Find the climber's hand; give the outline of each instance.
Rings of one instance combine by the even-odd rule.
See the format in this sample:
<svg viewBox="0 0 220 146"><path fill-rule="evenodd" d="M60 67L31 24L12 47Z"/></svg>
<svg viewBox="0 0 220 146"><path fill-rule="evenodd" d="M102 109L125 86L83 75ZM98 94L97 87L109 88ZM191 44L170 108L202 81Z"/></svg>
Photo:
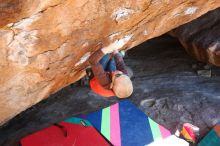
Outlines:
<svg viewBox="0 0 220 146"><path fill-rule="evenodd" d="M105 54L112 53L113 51L118 49L116 45L116 42L115 42L111 44L103 48L102 47L102 52Z"/></svg>
<svg viewBox="0 0 220 146"><path fill-rule="evenodd" d="M113 55L118 54L120 52L118 50L114 50L113 53Z"/></svg>
<svg viewBox="0 0 220 146"><path fill-rule="evenodd" d="M115 42L103 48L102 47L102 52L105 54L111 53L122 48L124 46L125 42L122 40L116 40Z"/></svg>
<svg viewBox="0 0 220 146"><path fill-rule="evenodd" d="M104 54L111 53L116 50L120 50L132 37L132 35L128 35L130 36L126 36L121 39L117 40L113 43L106 47L102 48L102 51Z"/></svg>

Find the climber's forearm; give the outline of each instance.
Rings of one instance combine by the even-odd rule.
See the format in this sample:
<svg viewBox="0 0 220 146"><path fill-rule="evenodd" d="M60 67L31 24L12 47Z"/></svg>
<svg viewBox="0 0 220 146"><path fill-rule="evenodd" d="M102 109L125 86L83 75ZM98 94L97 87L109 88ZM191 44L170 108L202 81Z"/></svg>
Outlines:
<svg viewBox="0 0 220 146"><path fill-rule="evenodd" d="M128 40L120 39L122 40L117 40L113 43L112 43L109 45L100 49L93 54L92 55L89 60L90 64L93 65L97 64L101 59L104 55L111 53L122 48L127 41Z"/></svg>
<svg viewBox="0 0 220 146"><path fill-rule="evenodd" d="M116 64L117 70L118 70L124 73L125 74L129 74L127 72L125 63L122 56L118 53L117 52L114 56Z"/></svg>
<svg viewBox="0 0 220 146"><path fill-rule="evenodd" d="M99 49L99 50L93 53L89 59L89 63L93 66L97 64L98 64L101 59L105 54L103 53L102 49Z"/></svg>
<svg viewBox="0 0 220 146"><path fill-rule="evenodd" d="M105 71L100 63L97 64L92 66L92 69L94 76L100 84L101 85L105 88L108 89L110 88L111 80L109 74L106 72Z"/></svg>

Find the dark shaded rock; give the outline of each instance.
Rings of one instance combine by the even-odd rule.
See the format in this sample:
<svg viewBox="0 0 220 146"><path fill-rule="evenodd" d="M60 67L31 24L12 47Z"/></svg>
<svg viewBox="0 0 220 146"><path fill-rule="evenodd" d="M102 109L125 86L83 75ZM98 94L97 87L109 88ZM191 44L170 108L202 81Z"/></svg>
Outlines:
<svg viewBox="0 0 220 146"><path fill-rule="evenodd" d="M146 100L142 100L140 104L140 106L145 107L150 107L154 106L156 101L154 100L156 99L144 99Z"/></svg>
<svg viewBox="0 0 220 146"><path fill-rule="evenodd" d="M220 66L220 8L217 9L210 12L191 22L181 26L171 31L172 35L177 37L185 48L187 52L199 60L204 62L211 63L215 65Z"/></svg>

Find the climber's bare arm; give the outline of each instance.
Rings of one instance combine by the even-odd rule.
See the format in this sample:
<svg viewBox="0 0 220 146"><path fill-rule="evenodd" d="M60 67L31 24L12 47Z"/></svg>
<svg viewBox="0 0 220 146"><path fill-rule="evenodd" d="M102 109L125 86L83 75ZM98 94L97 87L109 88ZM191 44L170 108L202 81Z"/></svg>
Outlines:
<svg viewBox="0 0 220 146"><path fill-rule="evenodd" d="M104 55L105 55L102 51L102 49L97 50L99 51L94 52L94 54L91 54L93 55L89 58L89 62L92 68L93 73L95 77L98 81L100 84L101 85L107 89L111 88L110 87L111 81L109 74L106 72L105 71L102 66L99 62Z"/></svg>
<svg viewBox="0 0 220 146"><path fill-rule="evenodd" d="M105 88L108 89L110 89L111 81L111 79L108 73L106 72L105 71L100 63L97 64L92 66L92 69L94 76L96 79L100 84L101 85Z"/></svg>
<svg viewBox="0 0 220 146"><path fill-rule="evenodd" d="M116 66L117 70L118 70L124 73L125 74L129 74L127 72L125 63L122 56L117 52L115 52L114 55L115 60L116 64Z"/></svg>

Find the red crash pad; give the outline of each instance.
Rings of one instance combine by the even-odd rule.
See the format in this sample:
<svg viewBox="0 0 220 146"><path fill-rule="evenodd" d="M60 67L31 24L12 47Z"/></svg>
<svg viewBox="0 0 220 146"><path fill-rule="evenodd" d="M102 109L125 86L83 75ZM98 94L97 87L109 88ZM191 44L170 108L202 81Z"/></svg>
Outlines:
<svg viewBox="0 0 220 146"><path fill-rule="evenodd" d="M97 132L95 128L91 126L91 124L88 125L84 124L65 122L61 122L56 125L51 126L26 137L21 140L21 145L24 146L74 146L109 146L110 144ZM87 123L89 122L85 122L83 123Z"/></svg>

